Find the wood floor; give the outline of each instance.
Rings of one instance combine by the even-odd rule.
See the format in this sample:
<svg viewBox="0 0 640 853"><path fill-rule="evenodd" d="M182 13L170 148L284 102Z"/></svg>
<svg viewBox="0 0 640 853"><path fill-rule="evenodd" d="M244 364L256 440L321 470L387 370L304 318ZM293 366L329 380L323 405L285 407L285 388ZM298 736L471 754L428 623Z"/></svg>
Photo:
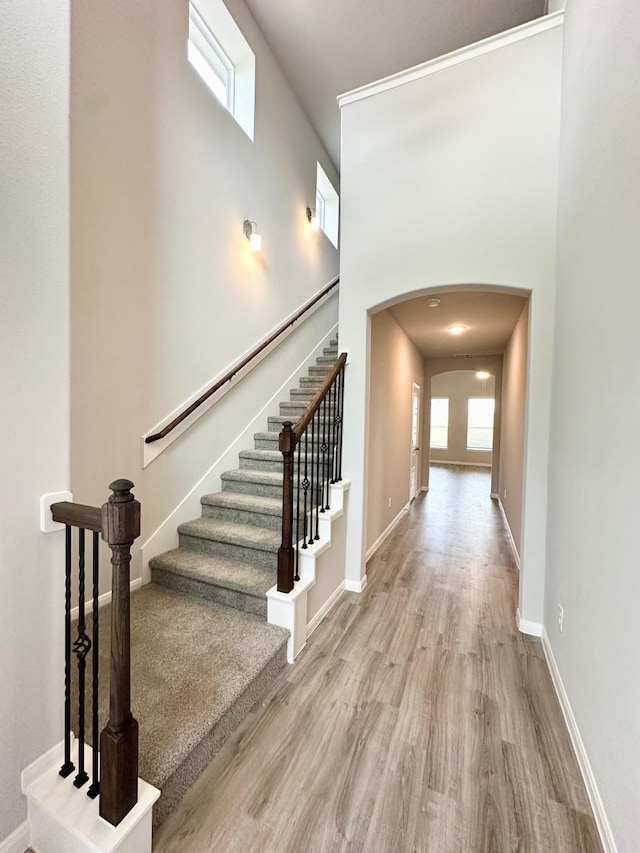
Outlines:
<svg viewBox="0 0 640 853"><path fill-rule="evenodd" d="M430 493L421 497L368 564L369 585L361 595L346 594L314 634L295 665L287 669L261 706L254 710L154 837L154 853L241 853L428 853L595 853L601 849L588 801L538 640L518 634L514 623L518 582L497 506L489 499L489 474L482 469L433 467Z"/></svg>

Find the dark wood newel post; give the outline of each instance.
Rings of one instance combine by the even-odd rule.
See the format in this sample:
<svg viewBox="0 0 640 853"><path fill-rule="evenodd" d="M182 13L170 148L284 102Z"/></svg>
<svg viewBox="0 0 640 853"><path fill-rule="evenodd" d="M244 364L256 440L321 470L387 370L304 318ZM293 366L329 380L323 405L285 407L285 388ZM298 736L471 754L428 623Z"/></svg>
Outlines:
<svg viewBox="0 0 640 853"><path fill-rule="evenodd" d="M277 588L279 592L288 593L294 588L294 552L292 540L293 532L293 456L297 440L296 434L292 431L292 422L284 422L282 431L279 436L279 448L283 455L283 503L282 526L282 541L278 553Z"/></svg>
<svg viewBox="0 0 640 853"><path fill-rule="evenodd" d="M109 484L113 494L102 507L102 537L108 544L112 552L111 659L110 670L110 705L109 720L100 737L101 768L100 793L100 816L115 827L137 803L138 754L138 723L132 716L130 704L130 576L131 546L140 533L140 505L131 492L134 484L130 480L122 479Z"/></svg>

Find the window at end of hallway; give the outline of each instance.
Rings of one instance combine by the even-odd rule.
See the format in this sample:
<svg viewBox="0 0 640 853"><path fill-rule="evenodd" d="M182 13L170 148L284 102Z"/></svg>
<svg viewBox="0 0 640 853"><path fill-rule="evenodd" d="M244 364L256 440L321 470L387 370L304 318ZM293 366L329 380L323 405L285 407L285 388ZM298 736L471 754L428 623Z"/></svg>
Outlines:
<svg viewBox="0 0 640 853"><path fill-rule="evenodd" d="M234 118L250 139L254 139L255 85L255 56L249 45L221 0L198 0L198 5L189 3L188 60L209 89Z"/></svg>
<svg viewBox="0 0 640 853"><path fill-rule="evenodd" d="M319 163L317 163L316 198L316 213L320 227L334 246L338 248L339 222L339 196Z"/></svg>
<svg viewBox="0 0 640 853"><path fill-rule="evenodd" d="M468 398L467 438L467 450L491 451L493 446L493 430L495 402L494 398Z"/></svg>
<svg viewBox="0 0 640 853"><path fill-rule="evenodd" d="M437 398L433 397L431 401L430 436L430 447L437 449L447 449L448 445L449 398Z"/></svg>

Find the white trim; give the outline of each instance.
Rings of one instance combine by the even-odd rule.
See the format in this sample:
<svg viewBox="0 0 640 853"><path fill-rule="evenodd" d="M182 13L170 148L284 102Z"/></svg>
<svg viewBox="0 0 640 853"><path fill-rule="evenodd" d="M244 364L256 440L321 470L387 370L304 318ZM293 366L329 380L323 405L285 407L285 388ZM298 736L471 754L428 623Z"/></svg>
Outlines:
<svg viewBox="0 0 640 853"><path fill-rule="evenodd" d="M142 451L142 467L145 468L225 396L233 388L297 329L331 298L337 296L338 288L334 289L312 306L300 320L291 325L274 341L259 354L232 379L221 388L166 437L150 444L145 444L145 438L160 431L186 408L196 401L201 395L218 381L230 370L239 363L255 348L267 340L284 323L291 322L302 306L300 306L249 349L207 382L187 399L180 404L169 414L142 435L141 439ZM320 294L323 288L314 295Z"/></svg>
<svg viewBox="0 0 640 853"><path fill-rule="evenodd" d="M434 459L430 458L430 465L435 465L439 464L446 465L452 465L468 467L476 467L491 468L493 463L475 462L467 462L448 460ZM481 452L492 452L490 451L478 451Z"/></svg>
<svg viewBox="0 0 640 853"><path fill-rule="evenodd" d="M345 590L345 581L342 581L340 584L312 619L307 623L307 638L311 635L336 604Z"/></svg>
<svg viewBox="0 0 640 853"><path fill-rule="evenodd" d="M345 580L345 591L357 593L361 593L367 585L368 581L366 573L360 580L361 581Z"/></svg>
<svg viewBox="0 0 640 853"><path fill-rule="evenodd" d="M497 500L498 506L501 512L503 521L514 560L519 572L521 566L519 553L509 524L505 510L499 495L492 494L491 497Z"/></svg>
<svg viewBox="0 0 640 853"><path fill-rule="evenodd" d="M405 514L410 510L410 502L408 502L400 511L378 538L374 542L367 551L365 557L365 563L369 560L382 544L387 537L391 534L394 529L402 519Z"/></svg>
<svg viewBox="0 0 640 853"><path fill-rule="evenodd" d="M511 45L527 38L535 36L563 24L564 18L564 10L534 20L470 45L355 89L338 96L337 100L340 108L353 103L415 81Z"/></svg>
<svg viewBox="0 0 640 853"><path fill-rule="evenodd" d="M29 823L26 821L21 824L6 838L0 842L0 853L23 853L30 846L31 840L30 828Z"/></svg>
<svg viewBox="0 0 640 853"><path fill-rule="evenodd" d="M584 743L555 659L546 630L543 625L541 636L544 653L554 686L580 769L594 815L603 848L606 853L619 853L613 834Z"/></svg>
<svg viewBox="0 0 640 853"><path fill-rule="evenodd" d="M111 590L99 596L98 603L99 609L107 605L111 602L112 594ZM136 578L130 582L130 591L133 592L142 587L143 583L143 578ZM79 607L76 607L71 610L71 620L73 621L79 618ZM85 614L89 614L92 610L93 605L92 600L85 602Z"/></svg>
<svg viewBox="0 0 640 853"><path fill-rule="evenodd" d="M530 636L542 637L543 627L542 623L534 622L524 619L521 616L519 608L516 609L516 623L519 631Z"/></svg>
<svg viewBox="0 0 640 853"><path fill-rule="evenodd" d="M21 778L21 790L23 794L26 794L27 789L39 778L53 767L62 763L64 754L64 739L42 755L37 758L22 771ZM72 751L75 747L75 735L70 731L70 744Z"/></svg>
<svg viewBox="0 0 640 853"><path fill-rule="evenodd" d="M429 487L427 486L422 486L418 489L417 494L418 495L422 493L428 493L429 489Z"/></svg>

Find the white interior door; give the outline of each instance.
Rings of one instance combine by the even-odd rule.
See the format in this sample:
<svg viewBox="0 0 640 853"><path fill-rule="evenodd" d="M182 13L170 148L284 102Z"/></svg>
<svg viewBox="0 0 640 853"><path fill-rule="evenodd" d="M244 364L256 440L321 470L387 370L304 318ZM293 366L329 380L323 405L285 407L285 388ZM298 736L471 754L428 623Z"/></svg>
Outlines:
<svg viewBox="0 0 640 853"><path fill-rule="evenodd" d="M420 399L421 389L419 385L413 382L412 391L411 414L411 445L410 468L410 501L413 501L417 493L417 476L419 457L419 443Z"/></svg>

